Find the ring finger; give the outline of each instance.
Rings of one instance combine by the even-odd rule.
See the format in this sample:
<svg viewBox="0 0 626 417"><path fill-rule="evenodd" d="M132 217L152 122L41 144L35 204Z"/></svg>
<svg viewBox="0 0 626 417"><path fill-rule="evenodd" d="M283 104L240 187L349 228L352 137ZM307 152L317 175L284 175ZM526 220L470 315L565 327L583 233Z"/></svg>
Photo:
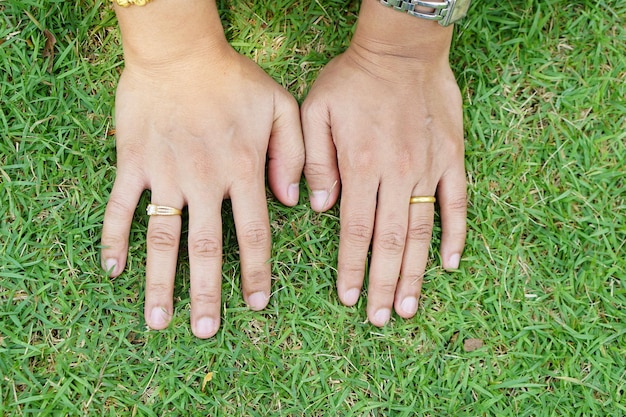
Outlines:
<svg viewBox="0 0 626 417"><path fill-rule="evenodd" d="M420 201L411 204L408 200L409 212L408 227L399 281L396 291L394 307L397 314L404 318L410 318L416 313L428 256L434 221L434 202ZM434 191L427 187L416 187L413 191L412 196L419 196L428 197L433 195Z"/></svg>
<svg viewBox="0 0 626 417"><path fill-rule="evenodd" d="M144 313L147 324L150 328L159 330L167 327L173 314L173 291L181 229L181 215L152 215L149 220L147 238L146 292ZM153 191L152 204L160 204L178 209L184 205L182 197L175 197L173 193Z"/></svg>

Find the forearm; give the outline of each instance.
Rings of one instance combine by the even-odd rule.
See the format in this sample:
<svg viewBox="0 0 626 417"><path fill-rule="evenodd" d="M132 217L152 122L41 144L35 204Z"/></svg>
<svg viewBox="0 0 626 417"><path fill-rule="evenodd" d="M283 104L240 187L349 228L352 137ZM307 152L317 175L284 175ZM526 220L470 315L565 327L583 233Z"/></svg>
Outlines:
<svg viewBox="0 0 626 417"><path fill-rule="evenodd" d="M228 48L217 9L214 0L156 0L145 6L134 6L123 8L116 5L115 9L121 30L126 65L156 66L175 63L179 60L193 54L221 54Z"/></svg>

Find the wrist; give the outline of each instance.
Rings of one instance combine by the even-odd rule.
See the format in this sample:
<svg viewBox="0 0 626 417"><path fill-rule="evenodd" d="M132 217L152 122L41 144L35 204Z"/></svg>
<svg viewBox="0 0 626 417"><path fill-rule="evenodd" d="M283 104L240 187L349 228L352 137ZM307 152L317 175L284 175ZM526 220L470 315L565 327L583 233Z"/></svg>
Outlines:
<svg viewBox="0 0 626 417"><path fill-rule="evenodd" d="M142 7L134 6L126 8L115 5L115 9L121 32L126 66L137 66L146 68L173 65L194 56L221 56L230 48L225 38L217 9L214 1L200 0L165 0L155 1Z"/></svg>
<svg viewBox="0 0 626 417"><path fill-rule="evenodd" d="M350 46L360 48L374 55L396 57L423 63L436 62L443 62L447 63L452 36L452 26L444 27L435 22L418 18L382 5L379 0L363 0L355 33ZM426 13L433 10L426 8L415 9L418 11Z"/></svg>

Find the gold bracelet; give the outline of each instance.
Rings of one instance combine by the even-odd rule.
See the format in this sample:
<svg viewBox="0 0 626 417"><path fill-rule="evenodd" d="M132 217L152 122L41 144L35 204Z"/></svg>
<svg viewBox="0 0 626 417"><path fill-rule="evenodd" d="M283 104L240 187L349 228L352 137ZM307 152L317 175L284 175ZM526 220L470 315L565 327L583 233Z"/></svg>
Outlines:
<svg viewBox="0 0 626 417"><path fill-rule="evenodd" d="M147 4L153 0L110 0L113 2L122 7L128 7L132 5L143 6Z"/></svg>

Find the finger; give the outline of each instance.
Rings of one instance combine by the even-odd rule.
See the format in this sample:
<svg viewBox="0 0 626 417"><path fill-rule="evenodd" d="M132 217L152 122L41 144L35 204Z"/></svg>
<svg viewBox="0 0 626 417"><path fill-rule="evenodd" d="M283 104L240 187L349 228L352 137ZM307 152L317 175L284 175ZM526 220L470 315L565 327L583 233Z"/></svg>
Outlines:
<svg viewBox="0 0 626 417"><path fill-rule="evenodd" d="M310 96L304 102L301 111L306 160L304 168L304 173L311 192L310 201L312 209L318 211L328 210L337 200L339 193L339 173L336 152L331 133L329 110L324 102L316 101L315 97Z"/></svg>
<svg viewBox="0 0 626 417"><path fill-rule="evenodd" d="M376 198L378 183L378 179L355 173L346 172L340 209L340 238L338 258L338 267L337 288L339 297L343 304L349 306L355 305L359 298L364 278L366 261L373 232L376 203Z"/></svg>
<svg viewBox="0 0 626 417"><path fill-rule="evenodd" d="M292 206L298 203L299 195L299 185L304 163L304 148L298 104L292 96L287 92L275 94L275 117L269 142L268 153L269 160L268 167L268 177L270 186L275 196L285 205Z"/></svg>
<svg viewBox="0 0 626 417"><path fill-rule="evenodd" d="M151 216L148 224L147 243L146 290L144 311L146 322L150 328L159 330L167 327L173 314L173 291L181 229L181 215L173 216ZM183 205L183 199L172 192L161 192L157 189L153 191L152 203L181 209Z"/></svg>
<svg viewBox="0 0 626 417"><path fill-rule="evenodd" d="M443 268L447 270L458 269L465 242L466 234L467 199L466 184L466 179L462 162L456 165L456 169L448 171L442 178L439 183L437 193L442 225L442 231L441 252Z"/></svg>
<svg viewBox="0 0 626 417"><path fill-rule="evenodd" d="M114 185L105 210L101 242L102 247L101 254L101 261L103 269L112 277L118 277L125 267L128 254L128 238L133 217L138 201L145 187L138 179L141 178L142 173L131 170L126 170L120 166Z"/></svg>
<svg viewBox="0 0 626 417"><path fill-rule="evenodd" d="M215 335L220 325L220 314L222 271L222 228L221 215L222 195L214 192L195 193L193 198L189 203L189 231L188 242L190 266L191 327L194 334L200 338L208 338Z"/></svg>
<svg viewBox="0 0 626 417"><path fill-rule="evenodd" d="M407 234L409 193L410 188L398 184L388 185L380 187L378 201L372 246L371 264L369 273L368 300L367 312L370 322L377 326L384 326L390 318L404 251ZM404 188L406 192L400 192Z"/></svg>
<svg viewBox="0 0 626 417"><path fill-rule="evenodd" d="M241 186L234 187L231 191L231 199L239 247L242 276L242 287L243 297L251 309L256 310L263 309L269 301L271 282L271 271L269 261L271 254L271 239L266 197L261 172L254 174L254 180L240 181Z"/></svg>
<svg viewBox="0 0 626 417"><path fill-rule="evenodd" d="M408 226L399 283L396 291L394 308L397 314L404 318L411 318L417 311L425 270L427 264L434 219L434 203L416 203L409 205L409 213ZM411 195L428 196L434 194L432 190L416 188Z"/></svg>

